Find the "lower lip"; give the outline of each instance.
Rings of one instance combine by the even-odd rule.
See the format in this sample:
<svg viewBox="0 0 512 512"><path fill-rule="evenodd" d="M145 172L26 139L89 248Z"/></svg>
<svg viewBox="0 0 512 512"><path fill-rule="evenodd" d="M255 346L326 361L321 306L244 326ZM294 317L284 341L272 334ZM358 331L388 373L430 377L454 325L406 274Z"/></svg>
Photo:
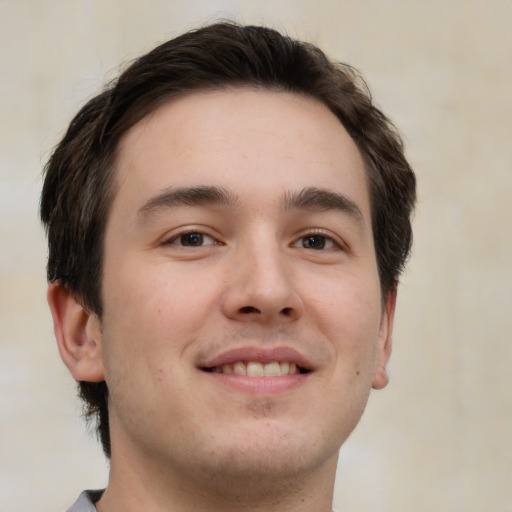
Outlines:
<svg viewBox="0 0 512 512"><path fill-rule="evenodd" d="M234 374L226 374L211 372L203 372L208 376L216 380L216 382L229 388L253 394L263 394L268 395L277 394L292 390L302 385L309 377L311 373L302 373L297 374L273 377L252 377Z"/></svg>

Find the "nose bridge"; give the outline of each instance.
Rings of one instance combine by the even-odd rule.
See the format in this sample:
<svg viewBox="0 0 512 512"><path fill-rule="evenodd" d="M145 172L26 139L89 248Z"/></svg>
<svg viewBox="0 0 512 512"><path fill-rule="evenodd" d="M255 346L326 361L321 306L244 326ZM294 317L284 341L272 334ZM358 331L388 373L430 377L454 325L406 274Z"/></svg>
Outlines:
<svg viewBox="0 0 512 512"><path fill-rule="evenodd" d="M279 247L275 239L268 238L260 243L252 245L249 251L243 256L248 264L245 270L245 280L249 292L258 296L264 296L268 295L269 299L276 298L281 295L286 295L291 284L289 275L290 271L284 263L284 256L282 248Z"/></svg>
<svg viewBox="0 0 512 512"><path fill-rule="evenodd" d="M285 248L280 245L275 234L265 229L260 229L244 237L244 241L234 256L233 266L230 272L230 283L225 302L226 312L229 316L244 320L250 319L269 320L280 317L295 318L300 314L302 307L300 298L297 291L292 269L288 263Z"/></svg>

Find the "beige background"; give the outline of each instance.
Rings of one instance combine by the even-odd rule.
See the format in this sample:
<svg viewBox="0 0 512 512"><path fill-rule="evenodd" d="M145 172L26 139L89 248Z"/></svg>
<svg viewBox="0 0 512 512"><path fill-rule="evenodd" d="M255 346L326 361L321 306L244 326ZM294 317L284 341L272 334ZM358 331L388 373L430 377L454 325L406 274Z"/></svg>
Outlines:
<svg viewBox="0 0 512 512"><path fill-rule="evenodd" d="M333 57L354 64L364 72L377 101L405 133L409 156L418 175L419 195L414 256L400 291L390 387L373 395L363 421L342 451L335 500L338 510L385 512L512 511L512 345L510 325L512 314L512 0L372 0L332 1L202 0L183 2L168 0L0 0L0 199L0 510L15 512L56 512L68 506L82 488L104 486L108 468L93 437L86 434L73 384L58 357L45 300L45 241L36 215L42 162L77 108L115 74L118 65L172 36L214 17L230 17L246 22L265 23L320 44Z"/></svg>

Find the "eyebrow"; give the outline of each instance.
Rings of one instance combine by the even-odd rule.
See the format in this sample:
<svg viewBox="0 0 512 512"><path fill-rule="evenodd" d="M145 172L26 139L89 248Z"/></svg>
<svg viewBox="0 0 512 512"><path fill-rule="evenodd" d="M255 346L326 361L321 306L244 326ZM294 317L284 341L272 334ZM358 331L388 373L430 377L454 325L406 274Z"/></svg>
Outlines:
<svg viewBox="0 0 512 512"><path fill-rule="evenodd" d="M148 200L138 211L137 216L144 217L178 206L200 206L211 205L235 207L241 205L238 197L230 191L222 187L216 186L192 186L190 187L170 187ZM297 209L322 211L337 210L346 214L357 222L360 226L365 227L364 216L356 203L346 196L327 189L309 187L296 192L287 192L281 197L283 210Z"/></svg>
<svg viewBox="0 0 512 512"><path fill-rule="evenodd" d="M214 186L196 186L192 187L171 187L162 191L162 192L148 200L138 211L138 216L146 217L151 214L177 206L200 206L204 205L237 206L239 203L238 199L230 192L222 187Z"/></svg>
<svg viewBox="0 0 512 512"><path fill-rule="evenodd" d="M283 206L285 210L294 209L301 209L322 211L337 210L342 212L352 218L363 227L365 227L364 217L361 210L355 202L346 196L326 189L311 187L295 192L288 192L283 195Z"/></svg>

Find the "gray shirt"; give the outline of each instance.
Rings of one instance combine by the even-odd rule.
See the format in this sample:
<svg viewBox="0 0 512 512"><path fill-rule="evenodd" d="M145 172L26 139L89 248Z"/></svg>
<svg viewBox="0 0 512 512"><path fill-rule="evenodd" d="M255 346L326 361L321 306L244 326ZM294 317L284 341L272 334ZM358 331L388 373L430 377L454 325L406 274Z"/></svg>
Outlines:
<svg viewBox="0 0 512 512"><path fill-rule="evenodd" d="M86 490L81 493L77 500L66 512L97 512L94 503L99 500L105 490Z"/></svg>

